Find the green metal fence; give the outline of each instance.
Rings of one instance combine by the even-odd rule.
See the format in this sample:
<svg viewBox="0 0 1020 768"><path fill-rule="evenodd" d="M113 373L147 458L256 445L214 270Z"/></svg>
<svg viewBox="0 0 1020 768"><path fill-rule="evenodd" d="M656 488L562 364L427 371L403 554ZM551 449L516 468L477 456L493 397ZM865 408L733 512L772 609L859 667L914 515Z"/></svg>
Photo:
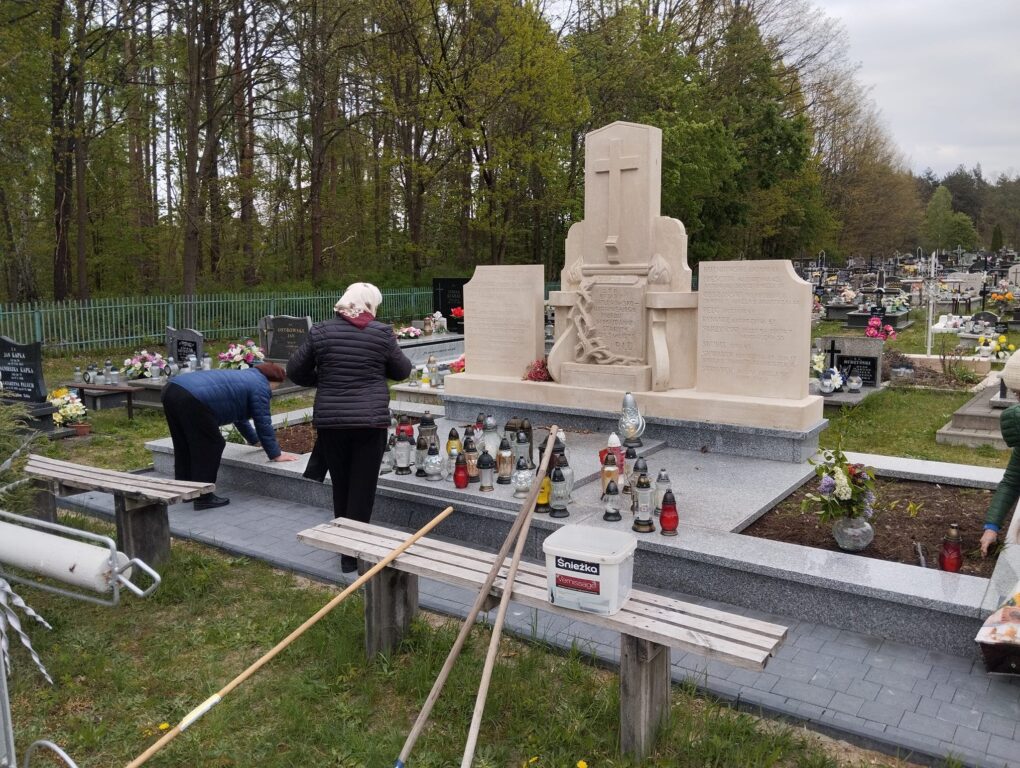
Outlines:
<svg viewBox="0 0 1020 768"><path fill-rule="evenodd" d="M83 349L163 342L166 326L196 329L210 339L232 339L255 335L260 318L266 315L311 316L315 321L330 317L338 294L331 292L310 295L301 293L273 293L213 294L190 297L178 296L131 297L23 304L0 304L0 334L21 343L37 341L52 349ZM400 290L386 290L378 318L386 322L408 321L433 312L433 297L431 287ZM545 293L558 288L558 283L546 283Z"/></svg>
<svg viewBox="0 0 1020 768"><path fill-rule="evenodd" d="M254 335L260 319L266 315L311 316L315 321L329 317L338 297L335 292L309 295L300 293L248 294L211 294L192 297L177 296L134 297L23 304L0 304L0 334L22 343L40 341L47 347L57 349L80 349L160 342L164 339L166 326L194 328L210 339L236 338ZM424 316L432 311L432 292L429 287L403 290L384 291L384 300L379 319L389 322Z"/></svg>

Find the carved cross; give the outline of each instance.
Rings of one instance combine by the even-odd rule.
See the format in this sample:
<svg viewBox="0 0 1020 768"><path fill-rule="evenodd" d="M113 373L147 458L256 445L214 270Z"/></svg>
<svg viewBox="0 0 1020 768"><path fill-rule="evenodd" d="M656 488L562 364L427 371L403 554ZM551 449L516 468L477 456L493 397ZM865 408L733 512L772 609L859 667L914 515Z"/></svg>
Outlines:
<svg viewBox="0 0 1020 768"><path fill-rule="evenodd" d="M823 351L829 356L829 368L836 368L836 355L842 352L842 350L836 348L836 343L833 338L830 342L829 348Z"/></svg>
<svg viewBox="0 0 1020 768"><path fill-rule="evenodd" d="M641 159L637 156L622 156L622 139L611 139L609 143L609 157L594 160L593 169L596 174L609 173L608 218L607 235L604 245L607 252L607 258L610 263L619 263L618 250L620 207L622 201L621 186L622 171L638 170L637 160Z"/></svg>

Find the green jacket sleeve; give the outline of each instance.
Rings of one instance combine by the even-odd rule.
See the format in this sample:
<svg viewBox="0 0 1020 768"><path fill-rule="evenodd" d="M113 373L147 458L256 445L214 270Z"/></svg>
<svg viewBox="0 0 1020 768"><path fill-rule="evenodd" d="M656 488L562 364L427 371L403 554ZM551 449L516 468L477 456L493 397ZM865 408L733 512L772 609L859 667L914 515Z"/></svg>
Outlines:
<svg viewBox="0 0 1020 768"><path fill-rule="evenodd" d="M985 518L985 527L994 530L999 530L1007 514L1012 510L1020 496L1020 455L1018 449L1014 449L1008 464L994 494Z"/></svg>

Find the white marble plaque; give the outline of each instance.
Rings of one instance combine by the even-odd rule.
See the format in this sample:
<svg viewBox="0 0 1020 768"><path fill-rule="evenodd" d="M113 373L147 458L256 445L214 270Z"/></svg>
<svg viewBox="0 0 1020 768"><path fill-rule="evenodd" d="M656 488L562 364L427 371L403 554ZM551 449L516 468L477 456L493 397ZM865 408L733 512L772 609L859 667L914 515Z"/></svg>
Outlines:
<svg viewBox="0 0 1020 768"><path fill-rule="evenodd" d="M758 397L801 399L808 395L810 343L811 285L796 275L789 261L728 261L724 262L702 262L700 266L697 372L697 389L701 391Z"/></svg>
<svg viewBox="0 0 1020 768"><path fill-rule="evenodd" d="M540 265L521 265L517 266L477 266L473 277L464 287L464 310L466 371L473 374L522 378L529 364L544 356L544 331L543 314L544 292L544 268Z"/></svg>

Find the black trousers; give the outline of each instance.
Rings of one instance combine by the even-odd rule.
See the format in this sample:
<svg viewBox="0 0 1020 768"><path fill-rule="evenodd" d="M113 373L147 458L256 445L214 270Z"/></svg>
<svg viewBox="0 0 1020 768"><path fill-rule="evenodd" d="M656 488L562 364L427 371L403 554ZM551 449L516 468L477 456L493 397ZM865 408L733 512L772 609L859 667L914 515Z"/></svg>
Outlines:
<svg viewBox="0 0 1020 768"><path fill-rule="evenodd" d="M381 462L387 444L387 430L383 428L356 428L352 429L320 429L317 433L319 448L328 468L332 484L334 517L369 522L371 517Z"/></svg>
<svg viewBox="0 0 1020 768"><path fill-rule="evenodd" d="M216 420L208 407L185 389L172 383L165 385L161 398L173 445L175 460L175 479L200 482L215 483L225 443Z"/></svg>

